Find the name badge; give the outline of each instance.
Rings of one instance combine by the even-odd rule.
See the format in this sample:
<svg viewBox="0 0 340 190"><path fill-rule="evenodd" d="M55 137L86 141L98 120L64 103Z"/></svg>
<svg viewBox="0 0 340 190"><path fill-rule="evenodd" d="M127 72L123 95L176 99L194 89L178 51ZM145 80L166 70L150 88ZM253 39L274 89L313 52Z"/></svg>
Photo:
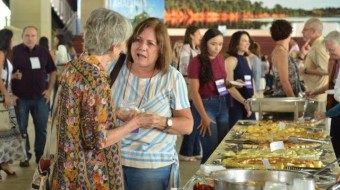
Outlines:
<svg viewBox="0 0 340 190"><path fill-rule="evenodd" d="M41 68L40 61L38 57L30 57L30 60L32 69L40 69Z"/></svg>
<svg viewBox="0 0 340 190"><path fill-rule="evenodd" d="M250 89L254 88L253 87L251 79L251 76L250 75L246 75L244 76L245 84L246 88Z"/></svg>
<svg viewBox="0 0 340 190"><path fill-rule="evenodd" d="M283 141L275 141L270 143L270 148L271 152L273 152L277 150L285 149Z"/></svg>
<svg viewBox="0 0 340 190"><path fill-rule="evenodd" d="M220 96L228 94L227 93L227 88L226 90L224 79L218 79L220 80L216 80L215 83Z"/></svg>

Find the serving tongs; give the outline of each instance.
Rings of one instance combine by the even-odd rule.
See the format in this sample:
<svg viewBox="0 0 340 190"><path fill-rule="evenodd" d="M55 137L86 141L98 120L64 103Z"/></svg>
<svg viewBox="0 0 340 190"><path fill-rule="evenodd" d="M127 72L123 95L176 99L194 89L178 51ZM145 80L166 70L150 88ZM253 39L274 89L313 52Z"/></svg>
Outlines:
<svg viewBox="0 0 340 190"><path fill-rule="evenodd" d="M339 162L340 160L340 158L337 158L337 159L327 164L327 165L313 173L312 176L315 176L319 174L327 169L328 169L335 163Z"/></svg>
<svg viewBox="0 0 340 190"><path fill-rule="evenodd" d="M259 144L259 142L253 140L241 139L227 139L226 138L225 143L229 143L244 144Z"/></svg>
<svg viewBox="0 0 340 190"><path fill-rule="evenodd" d="M289 136L288 139L288 141L292 143L307 142L312 142L324 144L329 144L330 142L330 140L325 140L315 139L311 139L299 137L293 136Z"/></svg>
<svg viewBox="0 0 340 190"><path fill-rule="evenodd" d="M340 182L337 182L331 185L331 186L326 189L327 190L340 190Z"/></svg>
<svg viewBox="0 0 340 190"><path fill-rule="evenodd" d="M325 119L315 120L317 119L313 119L309 120L304 120L307 121L311 122L310 125L311 126L304 126L304 124L302 123L296 122L298 123L292 122L287 122L286 124L291 126L300 127L308 128L313 127L323 126L323 124L325 121Z"/></svg>

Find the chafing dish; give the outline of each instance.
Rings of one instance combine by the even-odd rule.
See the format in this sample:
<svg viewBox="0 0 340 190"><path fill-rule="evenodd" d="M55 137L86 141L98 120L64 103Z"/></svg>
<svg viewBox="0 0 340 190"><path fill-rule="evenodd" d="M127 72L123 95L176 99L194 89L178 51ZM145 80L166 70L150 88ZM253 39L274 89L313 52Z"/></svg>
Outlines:
<svg viewBox="0 0 340 190"><path fill-rule="evenodd" d="M294 120L298 120L298 113L302 111L304 111L304 107L306 100L306 99L298 97L283 97L285 98L277 97L279 98L274 97L272 98L251 98L247 100L249 101L252 111L259 112L260 121L262 118L263 112L294 112Z"/></svg>
<svg viewBox="0 0 340 190"><path fill-rule="evenodd" d="M287 187L292 187L294 179L312 179L313 181L313 176L310 174L302 172L290 171L263 170L234 169L228 169L228 170L212 172L210 176L214 181L214 186L215 190L233 189L234 190L261 190L264 188L265 182L278 182L283 183L287 185Z"/></svg>

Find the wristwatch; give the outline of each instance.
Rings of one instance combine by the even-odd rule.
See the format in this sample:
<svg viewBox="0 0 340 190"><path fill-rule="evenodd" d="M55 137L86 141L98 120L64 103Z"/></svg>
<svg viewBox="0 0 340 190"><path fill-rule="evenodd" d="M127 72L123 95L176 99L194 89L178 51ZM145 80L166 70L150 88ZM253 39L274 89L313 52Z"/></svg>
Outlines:
<svg viewBox="0 0 340 190"><path fill-rule="evenodd" d="M170 118L166 118L166 127L162 130L164 131L168 131L173 125L173 120Z"/></svg>

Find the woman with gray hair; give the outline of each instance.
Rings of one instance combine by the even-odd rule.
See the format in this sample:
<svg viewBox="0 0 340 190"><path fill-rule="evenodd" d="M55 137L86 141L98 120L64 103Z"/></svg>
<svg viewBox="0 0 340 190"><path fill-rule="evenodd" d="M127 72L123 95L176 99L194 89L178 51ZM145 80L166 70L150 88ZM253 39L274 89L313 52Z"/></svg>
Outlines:
<svg viewBox="0 0 340 190"><path fill-rule="evenodd" d="M109 190L118 189L124 189L121 162L120 149L118 141L143 125L143 122L140 116L136 116L121 126L117 127L115 111L112 98L108 75L105 69L107 64L109 64L117 57L124 46L125 42L132 32L132 27L130 22L120 14L111 10L102 8L93 11L90 15L86 23L84 35L85 52L81 54L79 58L73 60L67 63L60 77L60 85L56 101L57 125L57 160L53 176L52 189L105 189Z"/></svg>
<svg viewBox="0 0 340 190"><path fill-rule="evenodd" d="M327 117L331 118L330 133L331 139L336 156L339 158L340 154L340 130L339 126L340 120L340 77L339 73L340 63L340 32L336 31L333 31L325 36L324 41L326 49L330 55L330 60L334 61L330 69L329 79L329 83L323 88L314 91L313 94L318 94L324 92L328 89L334 89L335 93L333 98L332 95L328 95L327 100L327 112L319 111L314 112L314 117L317 119L323 119Z"/></svg>

